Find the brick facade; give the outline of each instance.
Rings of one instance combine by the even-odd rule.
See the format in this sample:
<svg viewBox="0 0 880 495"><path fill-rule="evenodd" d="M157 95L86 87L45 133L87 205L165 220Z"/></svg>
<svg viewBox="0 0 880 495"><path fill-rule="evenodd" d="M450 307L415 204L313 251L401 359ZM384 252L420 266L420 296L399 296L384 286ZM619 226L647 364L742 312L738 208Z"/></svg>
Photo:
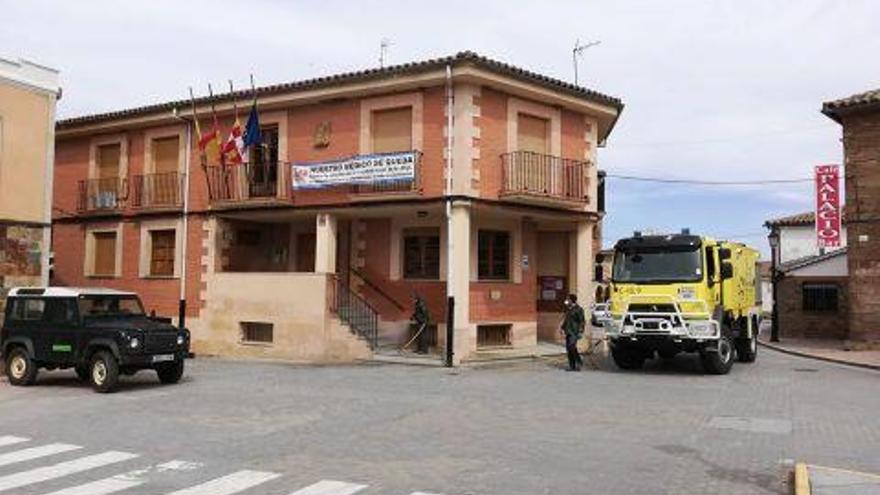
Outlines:
<svg viewBox="0 0 880 495"><path fill-rule="evenodd" d="M779 326L782 338L812 338L845 339L847 335L847 321L851 306L847 292L848 277L806 277L788 276L782 278L778 283L778 302ZM839 287L838 311L808 311L804 309L803 287L805 283L833 284Z"/></svg>
<svg viewBox="0 0 880 495"><path fill-rule="evenodd" d="M849 314L850 341L880 341L880 110L869 113L854 114L843 118L843 125L847 203L846 208L849 244L848 265L850 279L849 286L850 309Z"/></svg>

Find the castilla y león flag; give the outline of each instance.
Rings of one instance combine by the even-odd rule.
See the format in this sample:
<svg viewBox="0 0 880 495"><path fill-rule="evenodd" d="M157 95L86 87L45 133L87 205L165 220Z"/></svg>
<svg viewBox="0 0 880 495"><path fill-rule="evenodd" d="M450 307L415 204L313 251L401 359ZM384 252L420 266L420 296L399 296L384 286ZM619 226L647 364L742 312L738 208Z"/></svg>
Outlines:
<svg viewBox="0 0 880 495"><path fill-rule="evenodd" d="M815 167L816 202L815 225L818 247L822 248L831 247L839 247L841 242L840 180L839 171L839 165L820 165Z"/></svg>

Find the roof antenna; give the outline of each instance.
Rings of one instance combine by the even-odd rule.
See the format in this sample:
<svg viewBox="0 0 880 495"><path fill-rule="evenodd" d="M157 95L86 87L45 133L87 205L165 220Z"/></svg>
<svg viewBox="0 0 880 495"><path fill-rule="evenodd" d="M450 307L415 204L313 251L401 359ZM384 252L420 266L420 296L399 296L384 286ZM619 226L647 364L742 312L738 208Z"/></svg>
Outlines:
<svg viewBox="0 0 880 495"><path fill-rule="evenodd" d="M573 56L572 56L574 71L574 84L578 86L578 58L583 56L583 52L587 49L591 47L599 45L602 41L593 41L582 44L578 38L572 51Z"/></svg>
<svg viewBox="0 0 880 495"><path fill-rule="evenodd" d="M388 48L392 45L391 41L387 38L382 38L380 45L380 49L379 60L380 68L384 68L386 56L387 56Z"/></svg>

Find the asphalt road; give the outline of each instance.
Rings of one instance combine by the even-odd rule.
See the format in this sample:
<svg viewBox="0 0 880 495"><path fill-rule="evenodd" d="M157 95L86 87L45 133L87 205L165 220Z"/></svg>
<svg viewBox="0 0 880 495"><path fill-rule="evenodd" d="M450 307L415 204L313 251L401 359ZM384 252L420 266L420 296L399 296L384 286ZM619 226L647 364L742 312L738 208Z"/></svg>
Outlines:
<svg viewBox="0 0 880 495"><path fill-rule="evenodd" d="M552 360L456 371L391 365L312 367L199 359L192 362L183 383L163 387L147 371L125 381L118 394L98 395L76 381L72 372L43 373L35 388L15 388L0 380L0 493L82 495L101 493L154 494L213 495L226 493L320 495L441 493L446 494L620 494L785 493L786 463L791 460L880 473L880 373L785 356L762 348L756 364L737 364L728 376L703 376L696 359L682 356L671 362L653 362L642 372L621 372L606 362L599 371L564 372Z"/></svg>

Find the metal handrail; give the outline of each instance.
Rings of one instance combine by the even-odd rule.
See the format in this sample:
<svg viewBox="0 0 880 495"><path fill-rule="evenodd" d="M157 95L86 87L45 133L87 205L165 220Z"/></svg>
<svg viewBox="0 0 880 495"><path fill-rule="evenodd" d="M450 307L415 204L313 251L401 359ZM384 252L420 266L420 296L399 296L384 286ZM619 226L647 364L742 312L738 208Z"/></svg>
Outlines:
<svg viewBox="0 0 880 495"><path fill-rule="evenodd" d="M334 293L331 299L331 312L335 313L343 323L347 324L353 332L362 337L367 341L371 349L375 349L378 344L378 312L362 297L354 292L338 277L334 277Z"/></svg>
<svg viewBox="0 0 880 495"><path fill-rule="evenodd" d="M210 201L242 201L250 199L264 199L269 198L286 199L286 190L279 189L279 185L284 183L285 168L281 162L263 162L259 163L248 163L204 166L207 182Z"/></svg>
<svg viewBox="0 0 880 495"><path fill-rule="evenodd" d="M169 172L165 173L158 173L138 175L134 176L132 182L132 207L137 208L164 207L175 207L182 206L183 200L184 179L185 175L177 172Z"/></svg>
<svg viewBox="0 0 880 495"><path fill-rule="evenodd" d="M362 280L370 288L401 311L405 311L406 307L395 299L383 289L376 284L371 280L361 271L353 267L350 268L350 272Z"/></svg>
<svg viewBox="0 0 880 495"><path fill-rule="evenodd" d="M125 178L117 177L103 178L85 179L78 182L79 193L78 206L78 211L110 210L114 210L122 208L127 198L128 192L128 183Z"/></svg>

